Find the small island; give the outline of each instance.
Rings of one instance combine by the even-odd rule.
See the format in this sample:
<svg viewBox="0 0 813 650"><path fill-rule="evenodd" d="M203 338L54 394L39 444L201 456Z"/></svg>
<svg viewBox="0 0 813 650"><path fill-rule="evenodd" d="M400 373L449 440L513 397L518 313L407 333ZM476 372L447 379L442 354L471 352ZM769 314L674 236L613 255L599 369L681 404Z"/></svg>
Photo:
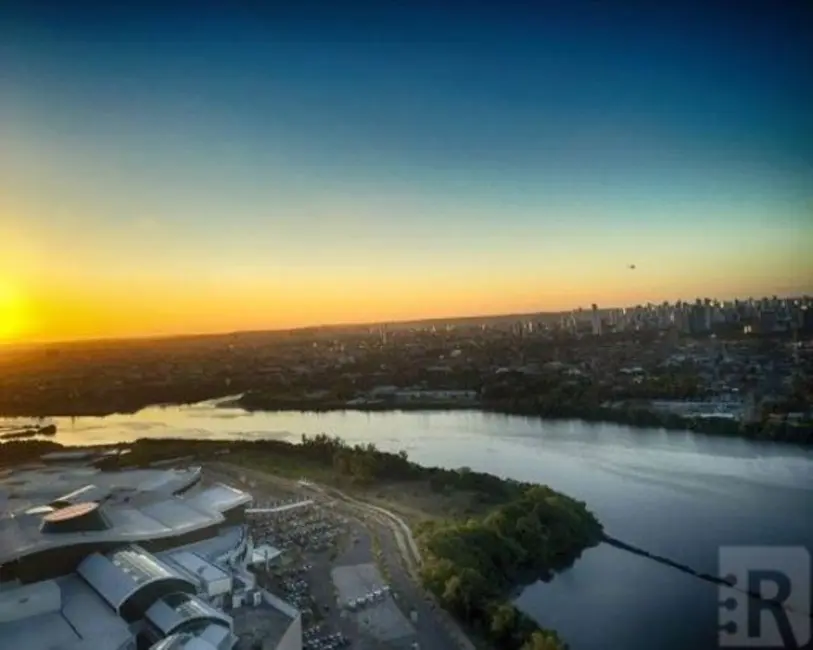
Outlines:
<svg viewBox="0 0 813 650"><path fill-rule="evenodd" d="M544 486L509 480L463 468L456 470L420 466L410 461L404 451L396 454L380 451L372 445L350 445L324 434L312 437L303 436L299 445L275 440L250 441L167 440L145 439L115 448L81 448L106 452L96 463L104 469L147 466L181 459L193 463L223 462L282 477L311 480L391 509L408 521L424 558L418 574L425 589L460 623L475 643L507 650L553 650L567 647L555 631L544 629L513 605L511 598L518 588L539 579L545 579L573 564L583 551L603 540L602 526L583 504ZM45 454L72 449L47 440L14 441L0 444L0 467L38 461Z"/></svg>
<svg viewBox="0 0 813 650"><path fill-rule="evenodd" d="M56 435L57 431L56 425L52 424L39 426L18 428L0 434L0 440L21 440L35 438L39 436L51 437Z"/></svg>

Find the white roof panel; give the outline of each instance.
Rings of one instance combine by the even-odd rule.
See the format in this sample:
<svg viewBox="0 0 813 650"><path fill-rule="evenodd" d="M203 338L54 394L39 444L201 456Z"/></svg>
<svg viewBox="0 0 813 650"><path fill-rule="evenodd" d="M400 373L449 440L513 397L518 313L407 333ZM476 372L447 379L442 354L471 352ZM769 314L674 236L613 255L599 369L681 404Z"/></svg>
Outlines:
<svg viewBox="0 0 813 650"><path fill-rule="evenodd" d="M201 512L188 504L184 501L176 499L168 499L143 506L140 509L142 513L160 522L166 526L171 528L204 526L211 521L211 515Z"/></svg>
<svg viewBox="0 0 813 650"><path fill-rule="evenodd" d="M61 649L81 640L64 617L58 611L47 614L31 617L0 625L0 640L3 648L33 650L51 650L56 648ZM99 650L104 646L99 645Z"/></svg>
<svg viewBox="0 0 813 650"><path fill-rule="evenodd" d="M171 555L169 559L187 572L207 583L212 583L218 580L230 579L230 576L225 571L205 560L200 556L192 552L186 551L180 551Z"/></svg>
<svg viewBox="0 0 813 650"><path fill-rule="evenodd" d="M76 576L48 582L60 592L61 609L24 618L8 623L0 623L0 647L31 650L117 650L133 637L127 624L116 615L89 586Z"/></svg>
<svg viewBox="0 0 813 650"><path fill-rule="evenodd" d="M213 622L220 623L230 629L232 624L230 617L215 609L198 598L194 596L182 593L176 593L162 597L149 607L146 613L146 618L165 635L173 634L181 625L197 621L202 622Z"/></svg>
<svg viewBox="0 0 813 650"><path fill-rule="evenodd" d="M28 618L34 615L42 615L57 612L61 609L61 590L55 581L50 580L25 585L7 590L0 590L0 625Z"/></svg>
<svg viewBox="0 0 813 650"><path fill-rule="evenodd" d="M222 643L232 635L231 631L227 628L218 624L209 624L205 629L199 632L199 638L208 641L212 645L218 648L222 647Z"/></svg>
<svg viewBox="0 0 813 650"><path fill-rule="evenodd" d="M217 536L202 540L185 546L177 550L183 550L193 552L208 561L217 561L217 559L231 552L243 543L246 539L247 531L245 527L241 526L234 526L228 528L222 529Z"/></svg>
<svg viewBox="0 0 813 650"><path fill-rule="evenodd" d="M94 501L101 501L111 493L110 487L99 487L93 484L89 484L72 491L55 499L54 502L62 502L71 504L76 503Z"/></svg>
<svg viewBox="0 0 813 650"><path fill-rule="evenodd" d="M97 553L95 553L86 557L80 564L77 569L78 574L88 582L112 608L118 609L132 591L134 587L134 582L106 557Z"/></svg>
<svg viewBox="0 0 813 650"><path fill-rule="evenodd" d="M250 494L229 486L221 484L216 484L186 498L185 501L197 508L201 508L205 510L212 509L221 512L231 509L238 506L250 503L254 499Z"/></svg>
<svg viewBox="0 0 813 650"><path fill-rule="evenodd" d="M136 546L131 546L111 552L107 557L96 553L85 558L78 568L78 572L105 600L109 605L118 611L125 602L129 598L143 586L162 580L183 580L194 589L195 585L186 577L174 571L166 564L153 555Z"/></svg>
<svg viewBox="0 0 813 650"><path fill-rule="evenodd" d="M216 650L216 646L214 646L203 638L189 634L176 634L165 638L153 645L149 650Z"/></svg>
<svg viewBox="0 0 813 650"><path fill-rule="evenodd" d="M263 564L271 561L283 554L281 550L266 544L254 547L252 552L251 561L252 564Z"/></svg>
<svg viewBox="0 0 813 650"><path fill-rule="evenodd" d="M122 620L110 606L106 603L83 581L74 575L62 581L63 599L62 614L76 632L90 643L98 643L98 639L105 639L105 643L110 642L112 647L118 647L131 637L128 625ZM112 643L115 638L116 644Z"/></svg>

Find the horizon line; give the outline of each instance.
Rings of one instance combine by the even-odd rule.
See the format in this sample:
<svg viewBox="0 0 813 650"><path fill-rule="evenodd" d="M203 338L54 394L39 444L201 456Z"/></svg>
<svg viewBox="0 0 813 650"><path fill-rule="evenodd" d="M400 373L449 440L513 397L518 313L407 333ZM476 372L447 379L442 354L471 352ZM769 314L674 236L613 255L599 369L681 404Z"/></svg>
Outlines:
<svg viewBox="0 0 813 650"><path fill-rule="evenodd" d="M368 328L395 325L442 324L452 321L474 321L492 319L526 318L543 316L548 317L572 313L580 309L590 311L590 305L563 310L510 313L486 313L462 316L435 316L431 317L382 321L349 321L295 326L291 327L211 332L193 332L178 334L150 334L123 336L99 336L83 338L42 340L36 341L0 341L0 351L13 349L17 350L64 345L119 343L175 340L290 333L304 332L308 330L327 330L345 328ZM727 302L739 300L757 300L767 298L793 299L808 298L810 294L804 293L766 295L759 298L749 297L707 298L714 301ZM598 311L635 308L650 305L674 304L689 301L681 299L656 302L649 301L632 305L598 307Z"/></svg>

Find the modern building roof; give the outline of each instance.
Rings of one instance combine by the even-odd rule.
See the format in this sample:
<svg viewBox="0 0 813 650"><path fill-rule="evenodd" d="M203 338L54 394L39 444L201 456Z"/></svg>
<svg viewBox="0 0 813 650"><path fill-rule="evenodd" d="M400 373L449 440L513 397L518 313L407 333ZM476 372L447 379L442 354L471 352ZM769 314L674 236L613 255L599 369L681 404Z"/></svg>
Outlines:
<svg viewBox="0 0 813 650"><path fill-rule="evenodd" d="M194 593L196 586L192 581L174 571L159 559L136 546L131 546L114 551L106 556L94 553L85 558L79 566L77 572L116 612L122 614L128 602L137 599L139 593L152 587L164 589L164 593L179 591Z"/></svg>
<svg viewBox="0 0 813 650"><path fill-rule="evenodd" d="M263 507L247 509L247 514L277 514L289 511L306 507L314 504L314 500L306 499L294 503L271 507Z"/></svg>
<svg viewBox="0 0 813 650"><path fill-rule="evenodd" d="M136 492L124 499L109 499L101 503L98 509L99 517L92 518L97 522L92 526L89 517L87 526L43 526L43 517L61 519L64 511L58 510L53 512L37 509L38 503L30 504L28 509L0 518L0 564L7 563L37 552L93 542L126 544L177 536L225 522L224 512L252 501L251 495L236 489L221 485L215 485L181 496L163 492ZM92 507L75 504L74 508L87 509ZM67 510L72 516L78 514L73 510ZM124 476L130 472L122 472L115 475Z"/></svg>
<svg viewBox="0 0 813 650"><path fill-rule="evenodd" d="M201 468L180 469L138 469L116 472L105 472L91 466L41 466L25 468L17 467L0 475L0 500L7 499L7 510L14 512L60 500L85 501L100 501L120 493L148 492L169 495L184 490L201 479Z"/></svg>
<svg viewBox="0 0 813 650"><path fill-rule="evenodd" d="M191 633L180 633L165 638L153 645L149 650L218 650L218 647L202 637Z"/></svg>
<svg viewBox="0 0 813 650"><path fill-rule="evenodd" d="M246 529L242 526L234 526L226 528L221 528L217 536L209 538L184 546L183 550L195 553L204 559L211 562L217 562L223 557L231 553L245 541L246 537ZM171 557L172 552L167 551L159 554L159 556L166 559Z"/></svg>
<svg viewBox="0 0 813 650"><path fill-rule="evenodd" d="M240 506L249 504L253 499L251 495L236 488L221 484L216 484L209 487L205 490L188 496L185 500L189 505L206 509L213 509L223 512Z"/></svg>
<svg viewBox="0 0 813 650"><path fill-rule="evenodd" d="M263 544L255 547L254 548L249 562L254 565L259 564L263 564L267 562L271 562L282 554L281 550L267 544Z"/></svg>
<svg viewBox="0 0 813 650"><path fill-rule="evenodd" d="M256 580L246 567L246 554L252 543L242 514L252 495L225 485L204 486L199 468L190 472L171 470L100 472L93 468L48 466L0 473L0 503L12 504L9 512L0 512L0 650L132 650L137 632L158 640L150 650L231 650L236 640L231 617L208 603L218 603L221 595L255 593ZM256 612L269 634L263 636L264 645L272 647L284 638L301 639L301 620L296 610L263 590L263 602ZM155 555L137 544L141 539L150 550L166 549ZM263 559L278 553L269 546L262 555Z"/></svg>
<svg viewBox="0 0 813 650"><path fill-rule="evenodd" d="M223 581L231 581L231 576L217 566L206 560L198 554L187 550L171 553L167 558L170 562L178 567L181 572L186 574L203 584L207 585Z"/></svg>
<svg viewBox="0 0 813 650"><path fill-rule="evenodd" d="M132 635L127 624L78 576L73 575L59 580L38 583L0 593L0 647L30 650L98 650L102 647L106 649L117 650L132 641Z"/></svg>
<svg viewBox="0 0 813 650"><path fill-rule="evenodd" d="M88 484L61 496L54 500L54 504L63 505L68 505L82 502L93 501L99 501L110 495L110 488L100 487L93 484Z"/></svg>
<svg viewBox="0 0 813 650"><path fill-rule="evenodd" d="M190 624L207 623L219 624L230 630L232 626L231 618L207 604L195 596L183 593L174 593L165 596L153 603L146 612L146 618L162 635L167 636L179 631L185 631L189 629Z"/></svg>
<svg viewBox="0 0 813 650"><path fill-rule="evenodd" d="M98 531L106 530L111 526L100 510L97 502L88 502L86 503L78 503L43 513L40 529L41 533L58 534ZM29 510L27 514L32 514Z"/></svg>

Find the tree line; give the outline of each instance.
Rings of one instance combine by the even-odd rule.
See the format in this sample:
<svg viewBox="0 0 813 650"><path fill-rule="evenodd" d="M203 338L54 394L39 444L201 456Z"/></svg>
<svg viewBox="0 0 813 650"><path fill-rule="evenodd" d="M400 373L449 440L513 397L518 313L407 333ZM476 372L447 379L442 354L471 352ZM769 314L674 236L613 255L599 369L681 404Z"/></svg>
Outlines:
<svg viewBox="0 0 813 650"><path fill-rule="evenodd" d="M582 503L557 493L545 486L525 487L515 499L494 508L486 517L426 526L419 537L424 556L422 575L425 585L438 599L443 606L489 642L504 650L552 650L567 647L555 632L542 629L505 598L515 585L546 577L570 565L584 549L599 543L603 528Z"/></svg>

